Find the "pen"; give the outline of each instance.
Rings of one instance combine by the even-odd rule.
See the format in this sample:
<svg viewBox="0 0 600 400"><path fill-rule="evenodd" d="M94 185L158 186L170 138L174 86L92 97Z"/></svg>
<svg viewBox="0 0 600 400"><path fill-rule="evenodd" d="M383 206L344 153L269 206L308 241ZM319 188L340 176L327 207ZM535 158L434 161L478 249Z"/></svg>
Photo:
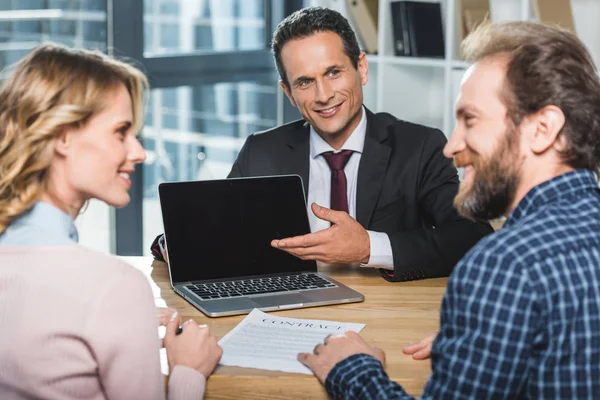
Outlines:
<svg viewBox="0 0 600 400"><path fill-rule="evenodd" d="M178 326L175 333L177 335L181 334L183 330L183 325L188 324L186 323L195 322L191 319ZM207 328L209 327L205 324L200 324L199 323L198 328Z"/></svg>

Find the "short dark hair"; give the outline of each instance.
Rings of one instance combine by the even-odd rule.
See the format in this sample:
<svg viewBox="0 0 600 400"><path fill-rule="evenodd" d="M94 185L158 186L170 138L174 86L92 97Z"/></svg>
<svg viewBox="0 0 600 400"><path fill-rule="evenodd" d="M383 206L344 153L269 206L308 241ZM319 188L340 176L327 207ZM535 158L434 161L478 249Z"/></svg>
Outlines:
<svg viewBox="0 0 600 400"><path fill-rule="evenodd" d="M526 116L534 113L549 105L554 105L560 108L565 116L565 123L559 135L564 135L568 147L560 154L564 163L574 168L587 168L598 173L600 169L600 81L593 59L583 43L572 33L559 27L533 22L518 21L492 24L487 23L479 27L465 39L461 46L463 55L467 61L476 62L492 56L507 56L508 60L505 82L501 94L508 111L508 116L517 127Z"/></svg>
<svg viewBox="0 0 600 400"><path fill-rule="evenodd" d="M349 24L348 20L338 12L333 10L321 7L307 7L299 10L286 17L277 27L274 33L271 47L277 69L281 79L285 85L289 87L289 82L287 78L284 66L281 59L281 51L285 44L291 40L307 37L319 32L333 32L339 35L343 42L344 47L344 51L351 61L355 69L358 67L358 62L361 52L356 36Z"/></svg>

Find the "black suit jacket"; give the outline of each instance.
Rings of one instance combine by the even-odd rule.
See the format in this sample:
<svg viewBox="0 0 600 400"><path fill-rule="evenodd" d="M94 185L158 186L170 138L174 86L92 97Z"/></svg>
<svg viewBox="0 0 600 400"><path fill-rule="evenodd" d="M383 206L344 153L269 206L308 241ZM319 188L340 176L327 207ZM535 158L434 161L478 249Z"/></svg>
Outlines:
<svg viewBox="0 0 600 400"><path fill-rule="evenodd" d="M453 199L457 192L459 183L456 169L452 165L452 161L441 154L446 141L442 131L402 121L386 113L374 114L367 110L367 132L358 172L356 207L356 219L365 229L389 234L394 262L394 275L390 276L382 270L382 276L389 281L402 281L425 278L448 276L456 263L478 240L493 231L489 224L470 221L460 217L453 206ZM228 177L242 177L287 174L299 174L303 180L305 193L308 193L309 168L309 126L303 119L277 128L254 134L248 137Z"/></svg>

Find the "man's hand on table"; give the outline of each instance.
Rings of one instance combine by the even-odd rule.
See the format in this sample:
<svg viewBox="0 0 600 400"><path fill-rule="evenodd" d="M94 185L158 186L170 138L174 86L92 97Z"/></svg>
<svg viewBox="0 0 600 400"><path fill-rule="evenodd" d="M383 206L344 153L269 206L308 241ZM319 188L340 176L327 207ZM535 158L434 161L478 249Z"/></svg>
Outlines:
<svg viewBox="0 0 600 400"><path fill-rule="evenodd" d="M303 260L316 260L321 262L342 264L351 263L368 263L370 258L370 238L368 232L354 219L345 212L332 210L313 203L311 207L314 214L319 218L332 223L331 227L314 233L272 241L271 246L287 252Z"/></svg>
<svg viewBox="0 0 600 400"><path fill-rule="evenodd" d="M330 372L337 363L355 354L367 354L374 357L384 365L385 363L385 353L379 348L371 346L367 343L355 332L347 332L340 335L330 335L325 339L323 344L319 344L314 348L313 353L299 353L297 359L311 370L323 385L327 377Z"/></svg>
<svg viewBox="0 0 600 400"><path fill-rule="evenodd" d="M437 334L435 333L407 346L403 350L403 352L408 355L412 355L412 358L416 360L421 360L428 359L431 355L432 344Z"/></svg>

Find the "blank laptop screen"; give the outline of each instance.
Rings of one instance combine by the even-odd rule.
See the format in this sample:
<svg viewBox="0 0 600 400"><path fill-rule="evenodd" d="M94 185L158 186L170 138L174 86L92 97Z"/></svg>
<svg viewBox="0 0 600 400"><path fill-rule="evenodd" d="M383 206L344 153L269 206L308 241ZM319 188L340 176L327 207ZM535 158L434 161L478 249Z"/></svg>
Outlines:
<svg viewBox="0 0 600 400"><path fill-rule="evenodd" d="M316 261L304 261L271 247L270 240L306 234L310 231L301 178L295 175L288 176L251 178L189 182L163 183L158 186L169 257L171 276L173 283L201 280L217 279L286 272L307 271L316 271Z"/></svg>

